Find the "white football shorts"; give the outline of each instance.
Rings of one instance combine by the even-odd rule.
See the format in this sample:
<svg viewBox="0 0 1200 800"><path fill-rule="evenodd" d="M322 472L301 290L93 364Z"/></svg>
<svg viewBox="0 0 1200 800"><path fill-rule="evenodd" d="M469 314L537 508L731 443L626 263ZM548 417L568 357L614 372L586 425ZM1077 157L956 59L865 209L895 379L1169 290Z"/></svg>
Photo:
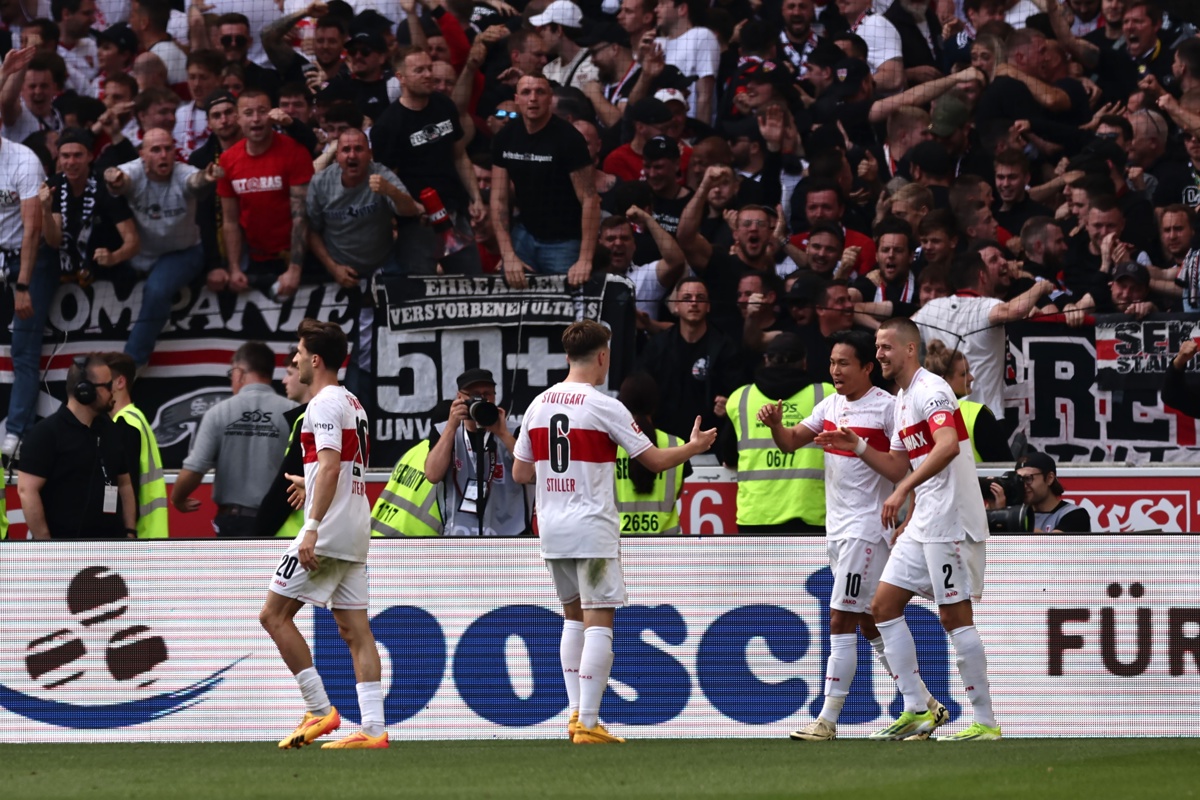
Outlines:
<svg viewBox="0 0 1200 800"><path fill-rule="evenodd" d="M902 535L892 550L880 581L909 590L940 605L951 605L968 599L981 600L986 562L986 543L968 539L952 542L919 542Z"/></svg>
<svg viewBox="0 0 1200 800"><path fill-rule="evenodd" d="M546 559L545 563L551 575L559 600L565 604L578 599L583 609L615 608L626 605L628 599L620 558L579 558L575 559Z"/></svg>
<svg viewBox="0 0 1200 800"><path fill-rule="evenodd" d="M319 556L319 568L310 572L299 565L297 554L290 548L278 565L270 583L270 591L315 606L334 609L367 609L369 605L368 577L365 563Z"/></svg>
<svg viewBox="0 0 1200 800"><path fill-rule="evenodd" d="M890 547L884 541L871 541L855 538L827 541L827 551L834 582L830 599L830 608L851 613L870 613L872 602L889 556Z"/></svg>

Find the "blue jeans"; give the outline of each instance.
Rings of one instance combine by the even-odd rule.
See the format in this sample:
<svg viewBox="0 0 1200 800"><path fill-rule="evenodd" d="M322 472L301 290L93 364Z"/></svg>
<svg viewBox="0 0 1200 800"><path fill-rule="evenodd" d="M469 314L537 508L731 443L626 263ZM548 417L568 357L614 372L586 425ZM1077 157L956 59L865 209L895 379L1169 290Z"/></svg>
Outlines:
<svg viewBox="0 0 1200 800"><path fill-rule="evenodd" d="M534 268L537 273L546 274L566 274L579 258L582 240L570 240L558 242L542 242L533 237L520 222L516 222L511 229L511 238L516 255L524 263Z"/></svg>
<svg viewBox="0 0 1200 800"><path fill-rule="evenodd" d="M39 248L34 270L29 283L33 315L26 320L14 316L11 352L14 375L6 426L6 431L20 438L33 427L40 382L40 359L48 311L60 284L59 256L57 251L44 246ZM11 263L9 281L16 282L19 272L19 263Z"/></svg>
<svg viewBox="0 0 1200 800"><path fill-rule="evenodd" d="M139 315L130 332L125 351L139 367L147 363L154 349L157 338L168 320L175 295L198 278L205 266L202 247L198 244L190 248L165 254L157 260L145 278L143 293Z"/></svg>

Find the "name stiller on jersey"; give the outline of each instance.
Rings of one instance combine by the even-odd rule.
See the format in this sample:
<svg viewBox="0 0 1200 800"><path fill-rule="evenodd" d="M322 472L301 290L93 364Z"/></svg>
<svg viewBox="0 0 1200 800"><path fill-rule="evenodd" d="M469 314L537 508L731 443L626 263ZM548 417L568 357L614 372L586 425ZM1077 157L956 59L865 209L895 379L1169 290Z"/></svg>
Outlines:
<svg viewBox="0 0 1200 800"><path fill-rule="evenodd" d="M619 554L619 528L616 508L614 475L617 449L621 445L635 458L652 445L623 404L588 384L563 382L547 390L534 400L525 414L514 454L517 459L535 465L537 516L543 556L550 558L611 558Z"/></svg>

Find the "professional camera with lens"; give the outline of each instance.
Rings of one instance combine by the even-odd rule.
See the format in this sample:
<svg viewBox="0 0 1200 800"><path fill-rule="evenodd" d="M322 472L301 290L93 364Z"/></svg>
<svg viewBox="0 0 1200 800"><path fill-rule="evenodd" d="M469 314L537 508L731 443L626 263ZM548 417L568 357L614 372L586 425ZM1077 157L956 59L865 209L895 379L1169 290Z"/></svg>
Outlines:
<svg viewBox="0 0 1200 800"><path fill-rule="evenodd" d="M995 478L978 478L984 501L989 503L995 500L991 490L992 483L1000 486L1009 505L999 509L990 509L986 512L989 530L994 533L1003 532L1029 532L1033 530L1034 524L1033 509L1021 502L1012 502L1024 499L1024 481L1016 472L1010 470Z"/></svg>
<svg viewBox="0 0 1200 800"><path fill-rule="evenodd" d="M472 420L480 426L486 428L496 423L499 418L499 411L496 405L477 395L473 395L467 399L468 414Z"/></svg>

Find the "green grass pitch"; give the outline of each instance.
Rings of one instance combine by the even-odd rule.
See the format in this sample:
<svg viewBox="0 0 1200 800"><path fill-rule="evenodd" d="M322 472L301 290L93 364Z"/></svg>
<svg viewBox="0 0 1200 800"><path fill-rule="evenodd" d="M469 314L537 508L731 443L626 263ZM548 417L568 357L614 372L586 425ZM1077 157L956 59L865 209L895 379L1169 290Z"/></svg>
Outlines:
<svg viewBox="0 0 1200 800"><path fill-rule="evenodd" d="M871 800L993 798L1184 798L1200 796L1200 739L1097 739L1013 740L991 743L880 743L858 740L800 744L786 740L636 740L624 745L580 747L564 741L394 742L387 751L333 752L310 747L300 751L278 751L273 743L185 744L0 745L0 796L7 798L286 798L290 800L400 797L493 800L537 798L627 800L639 798L827 798Z"/></svg>

